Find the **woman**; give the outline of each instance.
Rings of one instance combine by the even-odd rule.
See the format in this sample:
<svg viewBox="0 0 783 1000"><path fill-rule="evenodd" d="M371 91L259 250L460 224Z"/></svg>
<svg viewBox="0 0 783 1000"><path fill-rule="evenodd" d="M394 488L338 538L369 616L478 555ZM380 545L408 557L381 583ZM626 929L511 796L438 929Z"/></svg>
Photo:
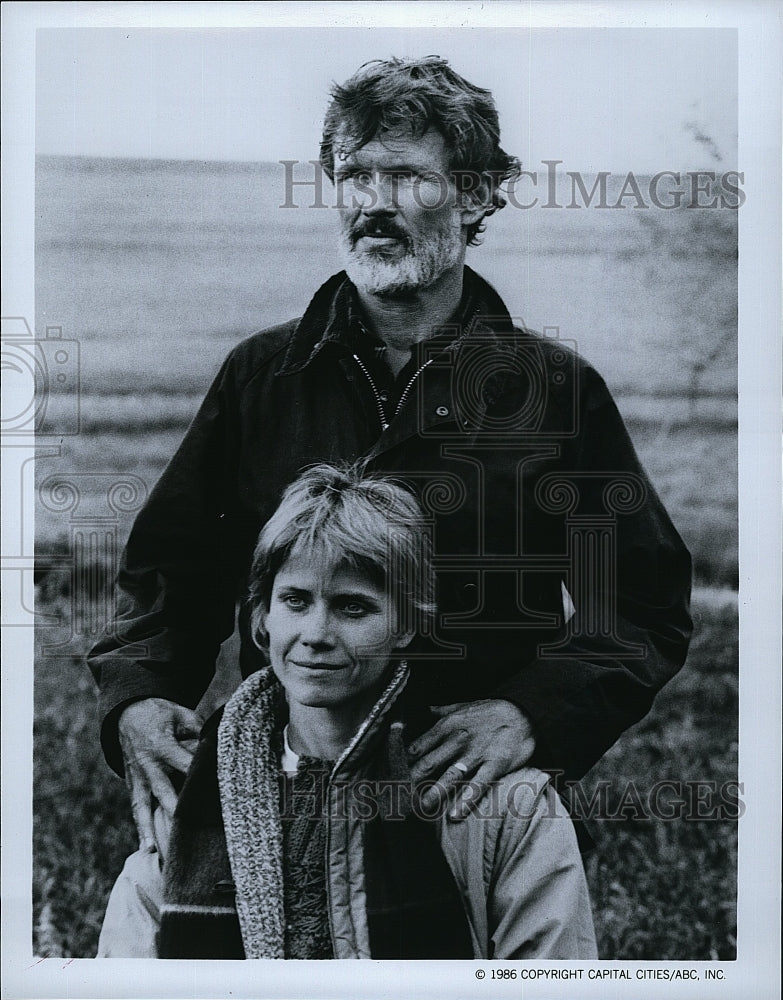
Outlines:
<svg viewBox="0 0 783 1000"><path fill-rule="evenodd" d="M394 483L320 465L304 473L288 490L258 539L251 572L250 613L257 644L267 652L271 666L246 679L223 710L206 725L178 803L162 874L150 855L130 859L109 904L99 954L197 958L590 958L596 955L587 888L573 828L545 775L531 768L506 776L463 822L448 822L444 811L424 813L420 789L411 785L402 736L426 730L433 719L413 719L404 702L408 668L401 654L433 612L433 577L425 522L413 496Z"/></svg>

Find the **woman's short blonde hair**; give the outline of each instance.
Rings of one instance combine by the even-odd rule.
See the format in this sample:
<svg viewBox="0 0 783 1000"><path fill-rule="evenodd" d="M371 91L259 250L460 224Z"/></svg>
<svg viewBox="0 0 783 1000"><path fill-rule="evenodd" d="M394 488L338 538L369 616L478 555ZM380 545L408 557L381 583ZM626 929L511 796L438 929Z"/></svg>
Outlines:
<svg viewBox="0 0 783 1000"><path fill-rule="evenodd" d="M263 647L263 619L268 610L275 576L290 557L305 558L331 569L348 568L363 575L389 594L396 606L398 632L417 632L435 614L434 581L429 530L417 500L406 488L387 478L364 474L359 467L342 467L320 464L305 470L285 491L278 508L260 532L251 567L248 599L253 639Z"/></svg>

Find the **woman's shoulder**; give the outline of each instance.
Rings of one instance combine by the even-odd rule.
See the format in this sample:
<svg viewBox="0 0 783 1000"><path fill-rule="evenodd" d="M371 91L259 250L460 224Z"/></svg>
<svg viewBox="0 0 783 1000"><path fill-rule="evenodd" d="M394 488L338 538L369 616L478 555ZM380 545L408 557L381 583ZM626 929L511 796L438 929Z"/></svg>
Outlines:
<svg viewBox="0 0 783 1000"><path fill-rule="evenodd" d="M491 784L479 798L477 787L474 808L462 821L451 821L446 813L439 818L439 834L443 850L456 867L465 870L464 875L469 880L468 867L476 876L475 865L480 858L484 883L490 882L496 859L514 845L521 847L530 827L548 817L569 818L559 799L549 776L536 768L524 767L502 777ZM465 794L471 794L471 783L467 781Z"/></svg>
<svg viewBox="0 0 783 1000"><path fill-rule="evenodd" d="M548 798L550 794L554 794L554 787L548 774L534 767L523 767L502 777L496 782L494 792L497 798L497 811L500 819L504 816L520 819L530 818L539 807L542 800Z"/></svg>
<svg viewBox="0 0 783 1000"><path fill-rule="evenodd" d="M555 802L562 807L549 775L535 767L523 767L498 779L479 797L477 788L475 806L465 821L485 825L526 827L533 817L556 807Z"/></svg>

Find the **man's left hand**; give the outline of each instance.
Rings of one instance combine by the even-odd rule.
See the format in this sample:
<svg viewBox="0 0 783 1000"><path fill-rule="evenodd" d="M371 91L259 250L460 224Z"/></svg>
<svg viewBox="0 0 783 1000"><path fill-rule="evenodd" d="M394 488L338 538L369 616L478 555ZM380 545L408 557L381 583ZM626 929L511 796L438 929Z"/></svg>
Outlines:
<svg viewBox="0 0 783 1000"><path fill-rule="evenodd" d="M447 797L452 800L448 815L451 820L464 820L493 782L525 765L536 748L531 723L521 710L509 701L497 699L431 707L431 711L440 717L438 722L416 740L408 749L414 784L423 781L436 782L421 797L421 809L429 812Z"/></svg>

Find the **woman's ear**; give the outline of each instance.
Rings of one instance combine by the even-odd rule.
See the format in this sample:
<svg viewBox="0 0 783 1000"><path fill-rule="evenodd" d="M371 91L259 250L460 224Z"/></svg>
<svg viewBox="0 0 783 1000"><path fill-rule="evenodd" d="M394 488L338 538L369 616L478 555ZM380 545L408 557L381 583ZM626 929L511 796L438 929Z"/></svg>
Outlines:
<svg viewBox="0 0 783 1000"><path fill-rule="evenodd" d="M256 646L267 654L269 645L268 634L266 628L267 610L262 605L258 605L253 611L251 617L252 639Z"/></svg>
<svg viewBox="0 0 783 1000"><path fill-rule="evenodd" d="M397 641L395 647L396 650L401 650L407 647L411 642L415 636L416 632L414 631L410 631L402 634Z"/></svg>

